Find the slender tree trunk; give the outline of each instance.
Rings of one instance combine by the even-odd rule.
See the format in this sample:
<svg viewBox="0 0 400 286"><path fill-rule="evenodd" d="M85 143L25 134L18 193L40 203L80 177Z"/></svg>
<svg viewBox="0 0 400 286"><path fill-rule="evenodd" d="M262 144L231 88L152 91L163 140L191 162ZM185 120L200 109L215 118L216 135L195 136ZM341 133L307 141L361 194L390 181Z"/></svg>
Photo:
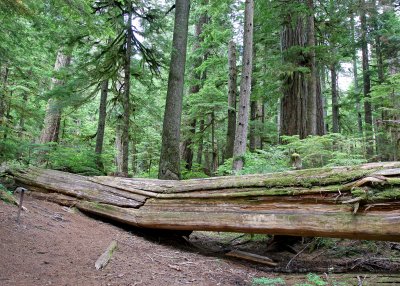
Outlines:
<svg viewBox="0 0 400 286"><path fill-rule="evenodd" d="M184 141L183 146L183 158L185 162L185 168L190 171L192 169L194 152L193 151L193 139L195 135L196 131L196 119L193 119L190 124L189 129L189 133L187 139Z"/></svg>
<svg viewBox="0 0 400 286"><path fill-rule="evenodd" d="M6 121L5 117L6 109L6 100L7 86L8 82L9 68L6 66L5 65L4 72L3 74L2 69L0 69L1 74L2 78L2 87L0 91L0 125L1 125L5 126Z"/></svg>
<svg viewBox="0 0 400 286"><path fill-rule="evenodd" d="M364 104L364 116L366 136L366 154L368 158L372 157L374 153L373 142L373 129L372 122L373 124L372 113L372 106L370 100L371 98L370 93L371 85L370 81L369 58L368 51L367 32L366 5L365 0L360 0L360 11L361 33L362 62L363 76L363 82Z"/></svg>
<svg viewBox="0 0 400 286"><path fill-rule="evenodd" d="M257 106L257 101L252 100L250 103L250 113L249 140L249 148L250 152L255 152L256 148L256 134Z"/></svg>
<svg viewBox="0 0 400 286"><path fill-rule="evenodd" d="M105 131L106 115L107 98L108 92L108 80L104 80L101 84L101 94L99 108L99 113L97 130L96 141L95 151L97 158L96 157L96 162L100 169L103 169L103 164L101 158L103 147L104 135Z"/></svg>
<svg viewBox="0 0 400 286"><path fill-rule="evenodd" d="M239 99L238 118L236 127L233 158L234 158L233 165L233 170L238 171L242 169L244 162L243 157L246 151L247 135L249 116L251 85L252 74L253 30L254 1L252 0L245 0L245 17L244 21L245 25L244 30L243 44L242 71Z"/></svg>
<svg viewBox="0 0 400 286"><path fill-rule="evenodd" d="M226 146L225 159L233 158L233 152L235 136L236 120L236 108L237 86L237 78L236 55L236 47L235 43L232 39L229 43L228 52L229 71L228 88L228 124L227 131Z"/></svg>
<svg viewBox="0 0 400 286"><path fill-rule="evenodd" d="M325 121L326 117L324 113L325 109L325 99L323 95L322 88L321 77L317 69L317 88L316 97L317 95L316 101L317 107L316 105L317 111L316 109L317 119L316 127L317 129L317 135L321 136L326 134Z"/></svg>
<svg viewBox="0 0 400 286"><path fill-rule="evenodd" d="M132 145L131 152L131 166L133 175L135 175L137 172L137 155L136 140L132 140L131 145Z"/></svg>
<svg viewBox="0 0 400 286"><path fill-rule="evenodd" d="M317 72L316 67L315 48L316 44L315 37L314 9L313 0L307 0L307 4L310 15L307 18L307 46L309 50L309 64L310 73L308 81L307 106L307 135L317 135Z"/></svg>
<svg viewBox="0 0 400 286"><path fill-rule="evenodd" d="M204 133L205 123L203 118L201 121L200 119L200 123L199 130L200 136L198 144L197 156L196 161L198 165L201 165L202 163L203 152L204 140Z"/></svg>
<svg viewBox="0 0 400 286"><path fill-rule="evenodd" d="M118 172L121 176L128 177L129 153L129 140L130 118L130 69L131 65L132 43L133 32L132 27L132 4L131 0L127 0L126 5L128 14L127 18L126 29L126 47L124 59L124 87L122 97L122 103L123 113L121 129L121 149L118 151L122 152L119 156L122 160L121 164L117 166L119 167Z"/></svg>
<svg viewBox="0 0 400 286"><path fill-rule="evenodd" d="M215 111L213 110L211 114L211 125L212 129L211 136L212 155L212 175L215 175L218 168L218 150L216 141L215 130L216 126L215 117Z"/></svg>
<svg viewBox="0 0 400 286"><path fill-rule="evenodd" d="M188 22L190 6L190 1L186 0L176 0L175 9L175 17L172 49L170 66L168 83L168 87L163 125L162 142L158 179L172 179L176 180L180 179L180 152L179 148L180 142L180 132L182 105L183 90L188 30Z"/></svg>
<svg viewBox="0 0 400 286"><path fill-rule="evenodd" d="M115 159L116 171L116 175L119 176L125 176L125 174L124 173L120 173L123 168L123 153L122 148L123 150L122 135L122 130L123 128L121 124L119 123L117 123L116 128L116 133L115 144L116 150L117 150Z"/></svg>
<svg viewBox="0 0 400 286"><path fill-rule="evenodd" d="M352 34L353 52L352 58L353 62L353 67L354 87L354 91L356 103L357 121L358 132L362 137L363 131L362 115L361 108L361 102L359 84L358 72L357 61L356 37L355 34L356 33L355 28L355 24L354 15L352 12L350 21Z"/></svg>
<svg viewBox="0 0 400 286"><path fill-rule="evenodd" d="M193 139L195 136L197 119L195 118L190 121L189 133L183 144L183 158L185 162L185 167L188 171L192 169L194 152L193 151L193 143L194 145ZM202 41L203 43L203 38L201 35L203 31L203 27L207 21L207 14L202 14L195 26L195 39L196 37L195 43L193 47L193 52L196 53L200 48ZM193 78L195 82L190 88L189 95L198 93L200 90L200 86L201 74L197 70L202 63L202 57L195 58L193 69ZM205 4L208 4L208 1L205 1Z"/></svg>
<svg viewBox="0 0 400 286"><path fill-rule="evenodd" d="M332 64L331 69L331 87L332 107L332 132L334 133L338 133L340 132L339 121L339 107L338 96L337 79L337 75L336 64Z"/></svg>
<svg viewBox="0 0 400 286"><path fill-rule="evenodd" d="M44 121L44 125L42 130L40 139L40 143L58 142L59 138L60 126L62 109L60 100L56 98L51 98L48 102ZM66 67L70 65L71 60L71 56L67 55L60 51L59 51L57 55L56 61L54 69L57 72ZM63 85L65 81L54 78L52 80L52 88L55 86Z"/></svg>

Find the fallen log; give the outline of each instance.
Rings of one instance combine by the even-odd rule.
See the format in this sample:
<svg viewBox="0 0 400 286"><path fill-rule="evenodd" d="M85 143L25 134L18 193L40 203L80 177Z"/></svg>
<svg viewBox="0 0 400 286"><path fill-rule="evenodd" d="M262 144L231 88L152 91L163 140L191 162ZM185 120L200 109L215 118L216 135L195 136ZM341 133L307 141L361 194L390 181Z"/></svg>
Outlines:
<svg viewBox="0 0 400 286"><path fill-rule="evenodd" d="M37 196L68 206L74 206L80 210L137 227L179 230L232 231L237 232L303 236L319 236L343 238L400 241L400 162L388 162L367 164L359 166L326 168L292 171L269 174L220 177L182 181L167 181L151 179L135 179L103 176L97 177L88 177L51 170L33 168L11 171L18 185L26 187Z"/></svg>

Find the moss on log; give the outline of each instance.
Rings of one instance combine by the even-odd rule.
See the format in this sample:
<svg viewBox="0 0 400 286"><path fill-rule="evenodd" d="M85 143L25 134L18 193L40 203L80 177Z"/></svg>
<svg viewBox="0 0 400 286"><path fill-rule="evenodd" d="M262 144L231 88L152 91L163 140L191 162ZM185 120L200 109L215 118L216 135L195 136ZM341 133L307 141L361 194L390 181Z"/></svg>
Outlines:
<svg viewBox="0 0 400 286"><path fill-rule="evenodd" d="M87 177L56 171L35 168L11 171L17 182L26 187L42 198L54 201L64 205L73 205L81 210L131 225L142 227L178 230L202 230L313 236L341 237L346 238L400 241L400 162L395 162L366 164L359 166L313 169L292 171L270 174L220 177L182 181L169 181L146 179L134 179L102 176L98 177Z"/></svg>

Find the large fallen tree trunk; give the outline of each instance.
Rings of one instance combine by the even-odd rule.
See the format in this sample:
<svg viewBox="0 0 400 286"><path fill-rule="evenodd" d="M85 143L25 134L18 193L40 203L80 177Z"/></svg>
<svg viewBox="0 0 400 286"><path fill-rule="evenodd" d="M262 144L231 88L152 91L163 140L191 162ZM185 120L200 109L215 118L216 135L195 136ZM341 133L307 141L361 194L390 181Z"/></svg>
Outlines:
<svg viewBox="0 0 400 286"><path fill-rule="evenodd" d="M140 227L179 230L196 230L227 231L305 236L319 236L360 239L400 241L400 162L366 164L359 166L312 169L260 175L234 176L178 181L165 181L149 179L134 179L104 176L96 177L87 177L58 171L33 168L11 172L18 184L28 188L36 196L117 221Z"/></svg>

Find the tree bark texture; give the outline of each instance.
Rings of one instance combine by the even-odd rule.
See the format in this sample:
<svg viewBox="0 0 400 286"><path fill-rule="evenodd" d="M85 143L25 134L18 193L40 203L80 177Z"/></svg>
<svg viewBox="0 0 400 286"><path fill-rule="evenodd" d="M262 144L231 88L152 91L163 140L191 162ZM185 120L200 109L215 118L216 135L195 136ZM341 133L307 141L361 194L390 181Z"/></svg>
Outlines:
<svg viewBox="0 0 400 286"><path fill-rule="evenodd" d="M310 70L308 81L307 106L307 135L317 135L317 79L316 60L315 51L316 43L315 39L314 6L314 0L307 0L307 6L309 14L307 18L307 46L309 50L308 61L308 66Z"/></svg>
<svg viewBox="0 0 400 286"><path fill-rule="evenodd" d="M373 124L372 113L372 105L370 101L371 98L370 93L371 89L371 85L369 65L368 45L367 36L367 23L366 14L367 6L365 0L360 0L360 11L361 33L361 39L362 59L363 81L364 107L364 113L366 144L366 149L367 157L370 158L374 155L373 140L373 129L372 122Z"/></svg>
<svg viewBox="0 0 400 286"><path fill-rule="evenodd" d="M334 133L338 133L340 132L339 119L339 104L337 80L337 71L336 66L334 63L331 67L331 87L332 107L332 132Z"/></svg>
<svg viewBox="0 0 400 286"><path fill-rule="evenodd" d="M236 111L237 89L237 72L236 59L237 61L236 54L236 45L232 39L229 43L228 50L229 75L228 82L228 122L226 143L225 160L233 157L234 142L235 138L236 120Z"/></svg>
<svg viewBox="0 0 400 286"><path fill-rule="evenodd" d="M179 230L226 231L302 236L320 236L344 238L400 241L400 162L366 164L359 166L325 168L256 175L219 177L181 181L170 180L136 179L117 177L88 177L51 170L32 168L24 170L16 170L12 172L18 186L27 187L35 197L78 208L80 210L121 223L140 227Z"/></svg>
<svg viewBox="0 0 400 286"><path fill-rule="evenodd" d="M354 16L354 12L353 14L352 12L350 21L352 34L353 53L352 55L353 67L354 89L355 96L356 102L357 122L358 132L362 137L363 131L362 115L361 108L361 101L360 94L359 81L358 72L357 57L356 40L355 21Z"/></svg>
<svg viewBox="0 0 400 286"><path fill-rule="evenodd" d="M108 80L104 80L101 84L101 94L99 108L98 127L97 125L96 141L95 152L98 157L97 159L97 163L99 167L103 168L103 165L101 160L101 156L103 148L104 137L105 131L105 127L107 111L106 110L107 106L108 84Z"/></svg>
<svg viewBox="0 0 400 286"><path fill-rule="evenodd" d="M237 124L236 126L233 159L233 170L238 171L242 169L244 162L243 157L246 151L247 135L249 119L250 99L251 89L252 67L253 37L253 27L254 5L254 0L245 0L245 22L243 42L242 71L239 99Z"/></svg>
<svg viewBox="0 0 400 286"><path fill-rule="evenodd" d="M197 121L194 117L190 122L189 132L183 144L183 158L185 162L185 167L188 171L192 169L194 152L193 151L193 146L194 142L193 139L195 135L196 131L196 125ZM202 57L197 57L194 61L192 76L195 83L191 86L189 92L189 96L197 93L200 91L200 87L201 75L197 69L199 68L203 61ZM203 27L207 21L207 15L203 14L196 23L195 28L195 42L193 48L194 53L200 49L203 38L201 35L203 31Z"/></svg>
<svg viewBox="0 0 400 286"><path fill-rule="evenodd" d="M301 139L307 137L306 118L307 118L306 101L306 95L308 92L308 87L306 75L298 71L293 71L287 74L286 74L283 80L283 95L281 102L280 135L289 135L287 136L299 135ZM295 19L288 15L288 19L286 19L281 36L281 44L283 53L288 53L294 47L304 47L305 44L304 21L303 17L294 15ZM295 67L304 64L299 62L288 55L284 55L284 61L289 62Z"/></svg>
<svg viewBox="0 0 400 286"><path fill-rule="evenodd" d="M47 105L45 117L40 139L40 143L58 142L60 129L62 106L61 100L56 98L50 98ZM71 61L71 56L64 54L61 50L57 54L54 71L57 72L66 67L70 65ZM52 87L63 85L64 81L56 78L52 78Z"/></svg>
<svg viewBox="0 0 400 286"><path fill-rule="evenodd" d="M284 77L282 90L283 94L281 102L280 135L286 135L290 136L297 135L302 139L310 135L324 135L323 102L320 91L318 88L317 71L315 55L315 49L316 45L315 36L314 9L314 4L312 0L307 0L308 16L303 12L286 11L281 37L281 47L283 54L283 59L286 64L290 65L290 69ZM298 71L298 67L307 68L310 72Z"/></svg>
<svg viewBox="0 0 400 286"><path fill-rule="evenodd" d="M182 104L184 77L186 56L188 29L188 24L190 5L190 1L186 0L176 0L175 9L175 15L173 40L170 65L168 83L168 88L166 102L163 125L162 142L158 177L161 179L174 179L176 180L180 178L180 152L179 148L180 142L180 133Z"/></svg>
<svg viewBox="0 0 400 286"><path fill-rule="evenodd" d="M121 128L121 147L118 151L122 153L118 156L122 159L121 166L121 170L118 170L121 176L128 177L129 155L129 140L130 118L131 111L130 110L130 81L131 75L130 70L131 66L132 44L133 33L132 24L132 4L131 0L128 0L126 3L127 10L126 37L126 46L124 60L124 87L122 97L122 106L123 112Z"/></svg>

